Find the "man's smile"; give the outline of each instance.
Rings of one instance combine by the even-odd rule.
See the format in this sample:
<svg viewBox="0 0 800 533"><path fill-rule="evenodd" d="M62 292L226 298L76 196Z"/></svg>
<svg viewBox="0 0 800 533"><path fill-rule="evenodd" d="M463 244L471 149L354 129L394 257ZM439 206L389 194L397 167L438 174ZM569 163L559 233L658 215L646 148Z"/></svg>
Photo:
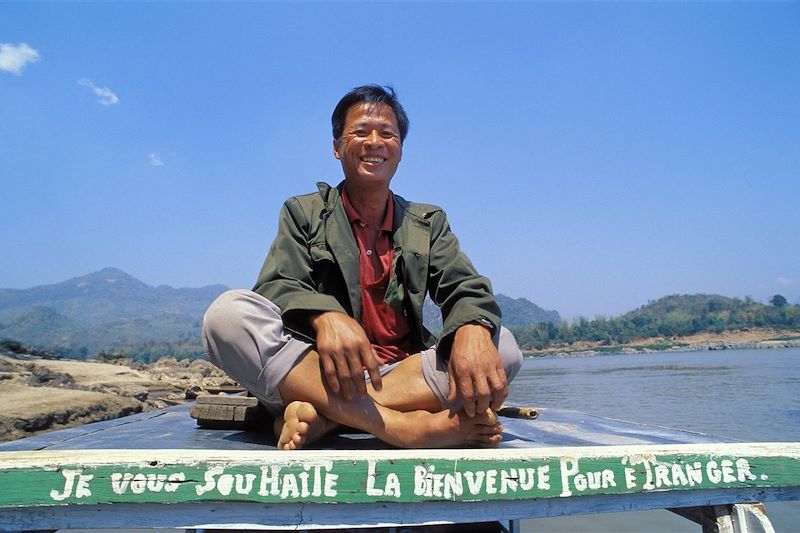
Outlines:
<svg viewBox="0 0 800 533"><path fill-rule="evenodd" d="M346 179L355 181L364 180L372 186L382 183L387 186L394 175L402 156L402 144L398 131L397 119L392 108L385 104L367 105L362 103L351 107L347 112L341 136L334 140L334 156L341 161L344 173Z"/></svg>

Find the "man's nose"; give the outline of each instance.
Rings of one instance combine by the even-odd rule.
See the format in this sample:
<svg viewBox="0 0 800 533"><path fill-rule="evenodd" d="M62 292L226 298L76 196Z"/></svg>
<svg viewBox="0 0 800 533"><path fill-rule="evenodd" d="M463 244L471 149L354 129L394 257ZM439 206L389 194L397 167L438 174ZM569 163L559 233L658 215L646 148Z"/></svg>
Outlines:
<svg viewBox="0 0 800 533"><path fill-rule="evenodd" d="M368 135L366 139L366 142L371 145L375 145L379 144L382 140L382 139L378 133L377 130L372 130Z"/></svg>

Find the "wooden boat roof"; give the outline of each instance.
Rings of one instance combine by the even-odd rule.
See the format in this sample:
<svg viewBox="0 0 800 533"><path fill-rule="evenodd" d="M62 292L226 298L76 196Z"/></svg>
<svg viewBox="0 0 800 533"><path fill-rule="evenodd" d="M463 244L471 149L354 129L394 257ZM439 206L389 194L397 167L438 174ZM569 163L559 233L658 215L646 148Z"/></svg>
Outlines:
<svg viewBox="0 0 800 533"><path fill-rule="evenodd" d="M701 434L604 418L569 410L541 409L538 420L504 419L504 441L498 449L401 450L389 448L367 434L343 434L326 439L313 448L291 452L277 451L270 432L198 428L186 404L168 409L57 431L0 445L0 530L119 527L278 529L410 524L436 524L644 509L702 507L743 502L800 499L800 443L742 443Z"/></svg>
<svg viewBox="0 0 800 533"><path fill-rule="evenodd" d="M275 448L275 440L268 427L263 432L225 429L206 429L198 426L188 413L190 405L184 404L166 409L56 431L0 444L0 451L25 450L138 449L189 449L262 450ZM691 432L606 418L570 410L542 408L537 420L502 418L505 429L501 448L539 448L576 446L712 443L729 442L733 440ZM318 449L374 449L387 448L383 443L366 434L344 434L329 438L319 443Z"/></svg>

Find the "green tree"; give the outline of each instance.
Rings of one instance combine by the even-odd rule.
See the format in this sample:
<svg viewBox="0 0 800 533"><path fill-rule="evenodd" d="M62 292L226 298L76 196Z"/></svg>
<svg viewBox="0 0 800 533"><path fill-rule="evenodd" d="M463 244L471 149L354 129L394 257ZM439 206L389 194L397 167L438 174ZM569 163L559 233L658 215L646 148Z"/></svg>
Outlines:
<svg viewBox="0 0 800 533"><path fill-rule="evenodd" d="M770 303L774 306L780 308L785 307L788 303L786 298L780 294L776 294L770 299Z"/></svg>

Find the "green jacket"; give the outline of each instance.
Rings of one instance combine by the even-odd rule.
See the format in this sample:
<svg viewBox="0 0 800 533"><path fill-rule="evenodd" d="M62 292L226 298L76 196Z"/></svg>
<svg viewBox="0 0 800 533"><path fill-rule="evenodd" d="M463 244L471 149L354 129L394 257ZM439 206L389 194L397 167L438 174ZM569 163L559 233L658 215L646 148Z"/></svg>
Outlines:
<svg viewBox="0 0 800 533"><path fill-rule="evenodd" d="M361 293L359 277L359 249L340 197L341 184L335 188L321 182L316 184L320 192L289 198L281 210L277 233L253 290L277 305L281 310L286 329L312 342L316 339L309 320L313 314L328 311L342 311L359 321L361 316ZM410 317L415 348L421 350L435 345L438 339L422 325L423 303L427 292L441 309L443 318L442 338L437 349L440 356L448 358L453 335L460 325L476 321L491 324L495 346L498 342L501 316L488 279L479 275L467 257L461 252L457 238L451 231L444 212L437 206L412 203L394 194L393 267L384 301Z"/></svg>

